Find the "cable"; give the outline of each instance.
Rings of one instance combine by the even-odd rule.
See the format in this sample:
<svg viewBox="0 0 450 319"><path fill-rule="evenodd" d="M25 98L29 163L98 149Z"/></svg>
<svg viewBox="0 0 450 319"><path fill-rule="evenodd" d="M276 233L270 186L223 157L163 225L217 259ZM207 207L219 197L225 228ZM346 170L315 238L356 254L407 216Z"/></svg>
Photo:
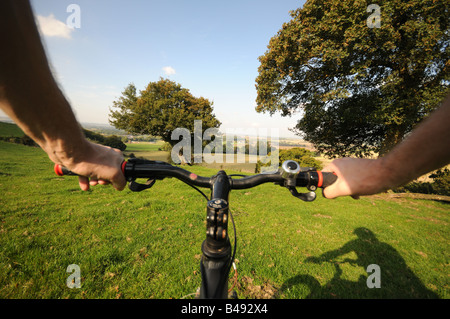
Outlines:
<svg viewBox="0 0 450 319"><path fill-rule="evenodd" d="M234 243L233 252L232 256L230 260L230 263L227 274L231 268L232 265L235 271L234 278L234 282L230 289L228 291L230 293L235 286L237 282L237 269L234 261L235 259L236 250L237 246L237 238L236 229L233 216L231 212L231 210L229 207L229 214L232 222L234 235Z"/></svg>
<svg viewBox="0 0 450 319"><path fill-rule="evenodd" d="M236 229L233 216L231 212L231 210L229 207L229 213L232 223L233 227L234 239L234 243L233 254L230 263L235 263L234 262L234 260L236 251L237 243L237 238ZM231 264L230 265L229 267L231 268Z"/></svg>
<svg viewBox="0 0 450 319"><path fill-rule="evenodd" d="M235 271L234 276L234 280L232 286L229 288L228 293L230 293L233 289L235 286L237 282L238 274L236 266L234 262L232 264Z"/></svg>
<svg viewBox="0 0 450 319"><path fill-rule="evenodd" d="M204 196L207 201L209 200L207 196L198 188L195 186L183 181L184 183L190 186L196 190L201 194Z"/></svg>

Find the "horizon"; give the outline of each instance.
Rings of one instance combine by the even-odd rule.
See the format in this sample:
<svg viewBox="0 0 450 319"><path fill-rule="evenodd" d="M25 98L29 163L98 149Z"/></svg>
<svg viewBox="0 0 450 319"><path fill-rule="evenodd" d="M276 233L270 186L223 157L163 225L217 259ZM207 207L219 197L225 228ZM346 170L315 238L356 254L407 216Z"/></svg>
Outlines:
<svg viewBox="0 0 450 319"><path fill-rule="evenodd" d="M101 127L107 129L111 129L116 130L125 134L135 136L152 136L149 134L138 134L130 133L124 130L116 128L110 124L106 123L79 122L79 124L85 129L95 129ZM296 135L294 136L278 136L278 139L283 140L290 140L295 139L307 143L311 143ZM2 115L0 118L0 123L5 123L17 125L14 121L7 116ZM232 133L228 133L228 134L232 135L241 136L256 136L242 132L238 134ZM227 133L228 132L221 132L219 128L219 135L227 135ZM153 136L156 137L158 136Z"/></svg>

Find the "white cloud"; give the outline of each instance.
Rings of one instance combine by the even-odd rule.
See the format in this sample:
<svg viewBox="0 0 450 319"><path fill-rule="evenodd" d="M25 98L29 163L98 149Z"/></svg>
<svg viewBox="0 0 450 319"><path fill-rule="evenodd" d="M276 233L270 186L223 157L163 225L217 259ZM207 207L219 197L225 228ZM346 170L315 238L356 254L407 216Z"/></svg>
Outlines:
<svg viewBox="0 0 450 319"><path fill-rule="evenodd" d="M170 76L171 75L176 74L176 73L175 69L170 66L165 66L167 67L163 67L162 69L166 75Z"/></svg>
<svg viewBox="0 0 450 319"><path fill-rule="evenodd" d="M59 37L69 39L71 38L71 32L75 31L63 22L56 19L52 13L47 17L37 15L37 23L42 34L42 35L50 37Z"/></svg>

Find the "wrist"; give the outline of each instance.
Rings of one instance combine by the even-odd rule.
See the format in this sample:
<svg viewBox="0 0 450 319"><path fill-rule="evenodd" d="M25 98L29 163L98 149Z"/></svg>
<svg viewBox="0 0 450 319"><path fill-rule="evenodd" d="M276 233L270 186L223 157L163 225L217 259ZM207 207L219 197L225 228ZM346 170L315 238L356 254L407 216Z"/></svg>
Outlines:
<svg viewBox="0 0 450 319"><path fill-rule="evenodd" d="M90 144L80 133L80 136L74 136L69 138L65 138L61 137L55 139L53 138L46 141L44 146L42 147L52 161L56 163L60 164L68 168L72 168L78 163L83 162L86 157L86 155L90 153Z"/></svg>
<svg viewBox="0 0 450 319"><path fill-rule="evenodd" d="M377 159L378 169L380 173L379 176L381 180L379 181L380 185L383 185L384 191L386 190L393 189L402 185L408 182L412 179L409 175L402 167L398 165L398 161L392 160L392 156L381 157L381 158Z"/></svg>

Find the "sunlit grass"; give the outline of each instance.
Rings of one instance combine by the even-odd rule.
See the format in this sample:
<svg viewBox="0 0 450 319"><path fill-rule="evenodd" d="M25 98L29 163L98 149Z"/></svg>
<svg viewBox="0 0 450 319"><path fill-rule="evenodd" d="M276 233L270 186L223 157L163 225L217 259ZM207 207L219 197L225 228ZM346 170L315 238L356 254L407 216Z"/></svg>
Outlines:
<svg viewBox="0 0 450 319"><path fill-rule="evenodd" d="M87 192L80 192L76 178L54 176L52 164L40 149L1 142L0 147L0 298L180 298L197 290L201 281L199 269L202 242L205 237L205 199L193 189L174 179L159 181L149 190L139 193L129 191L117 192L110 187L98 186ZM363 198L357 201L350 198L324 200L319 192L316 202L306 203L293 197L286 189L269 183L250 190L232 191L229 203L237 226L238 246L236 257L239 278L236 289L240 298L449 298L449 257L448 204L442 202L400 199L390 200L383 196ZM381 289L369 289L366 284L368 264L378 264L381 268ZM71 264L80 265L82 281L80 289L68 289L66 267ZM200 175L212 176L217 170L191 165L188 169Z"/></svg>

